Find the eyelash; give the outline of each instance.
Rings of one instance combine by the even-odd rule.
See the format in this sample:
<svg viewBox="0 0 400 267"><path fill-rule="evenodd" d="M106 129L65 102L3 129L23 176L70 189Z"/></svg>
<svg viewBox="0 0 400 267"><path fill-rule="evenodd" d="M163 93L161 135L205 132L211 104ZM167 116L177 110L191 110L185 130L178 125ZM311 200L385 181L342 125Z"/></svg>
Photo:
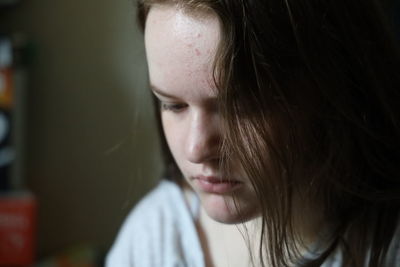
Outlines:
<svg viewBox="0 0 400 267"><path fill-rule="evenodd" d="M185 108L188 106L185 104L177 104L173 103L173 104L164 103L160 102L160 107L162 111L170 111L175 113L179 113L180 112Z"/></svg>

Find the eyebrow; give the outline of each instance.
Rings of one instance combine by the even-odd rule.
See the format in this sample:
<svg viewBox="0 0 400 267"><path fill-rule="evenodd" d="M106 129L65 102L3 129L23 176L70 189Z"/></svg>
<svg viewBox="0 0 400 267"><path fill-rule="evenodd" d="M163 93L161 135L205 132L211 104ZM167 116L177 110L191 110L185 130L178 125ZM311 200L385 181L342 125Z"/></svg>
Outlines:
<svg viewBox="0 0 400 267"><path fill-rule="evenodd" d="M152 84L150 84L150 88L152 91L156 96L160 96L171 99L175 99L179 100L180 98L171 94L169 94L165 92L156 86L155 86ZM210 97L204 102L206 102L210 105L211 104L215 104L217 100L217 97Z"/></svg>
<svg viewBox="0 0 400 267"><path fill-rule="evenodd" d="M161 96L168 98L176 98L178 97L169 94L163 91L159 88L151 84L150 83L150 88L153 92L154 93Z"/></svg>

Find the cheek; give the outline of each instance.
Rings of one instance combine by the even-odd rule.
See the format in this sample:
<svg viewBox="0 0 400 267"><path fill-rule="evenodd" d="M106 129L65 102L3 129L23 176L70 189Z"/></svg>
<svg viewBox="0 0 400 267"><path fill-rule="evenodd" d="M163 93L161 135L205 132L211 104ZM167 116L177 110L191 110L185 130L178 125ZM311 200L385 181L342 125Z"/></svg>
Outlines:
<svg viewBox="0 0 400 267"><path fill-rule="evenodd" d="M178 165L180 165L180 162L183 157L184 149L184 129L183 125L179 125L173 120L169 119L167 115L162 114L161 117L164 134L170 150L174 158Z"/></svg>

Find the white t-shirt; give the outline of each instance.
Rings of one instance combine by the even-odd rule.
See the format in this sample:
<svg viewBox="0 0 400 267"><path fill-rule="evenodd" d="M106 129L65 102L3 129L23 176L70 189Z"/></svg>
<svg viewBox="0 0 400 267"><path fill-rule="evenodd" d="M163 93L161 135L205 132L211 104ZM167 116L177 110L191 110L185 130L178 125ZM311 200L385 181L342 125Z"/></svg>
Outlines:
<svg viewBox="0 0 400 267"><path fill-rule="evenodd" d="M204 256L196 228L195 222L198 217L200 204L199 199L193 194L189 208L183 192L179 186L172 182L164 180L152 191L143 199L139 203L128 216L121 229L114 244L108 254L106 260L106 267L205 267L205 263ZM388 251L387 267L400 267L400 227ZM342 259L341 253L335 253L326 260L321 267L340 267Z"/></svg>
<svg viewBox="0 0 400 267"><path fill-rule="evenodd" d="M112 248L106 258L106 267L205 267L203 253L194 222L198 213L199 204L198 200L191 201L193 206L191 212L186 202L182 191L175 183L168 181L162 181L159 185L142 200L139 203L128 216L123 225Z"/></svg>

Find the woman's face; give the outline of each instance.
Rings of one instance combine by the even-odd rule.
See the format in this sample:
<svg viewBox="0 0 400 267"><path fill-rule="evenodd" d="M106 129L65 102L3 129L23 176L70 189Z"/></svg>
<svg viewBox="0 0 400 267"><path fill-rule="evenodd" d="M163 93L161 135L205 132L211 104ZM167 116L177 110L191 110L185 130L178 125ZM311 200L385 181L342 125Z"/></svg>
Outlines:
<svg viewBox="0 0 400 267"><path fill-rule="evenodd" d="M213 62L220 37L220 26L217 17L210 14L190 15L171 5L157 5L152 7L148 15L145 32L145 42L149 71L151 87L156 97L160 100L162 124L169 147L176 162L187 181L200 197L203 206L209 216L218 221L226 223L234 223L250 219L256 215L257 207L255 196L249 182L238 169L232 171L231 177L224 177L219 169L220 159L219 151L222 135L220 116L217 108L216 91L212 73ZM235 207L235 202L240 210L241 218ZM234 203L233 194L236 194Z"/></svg>

